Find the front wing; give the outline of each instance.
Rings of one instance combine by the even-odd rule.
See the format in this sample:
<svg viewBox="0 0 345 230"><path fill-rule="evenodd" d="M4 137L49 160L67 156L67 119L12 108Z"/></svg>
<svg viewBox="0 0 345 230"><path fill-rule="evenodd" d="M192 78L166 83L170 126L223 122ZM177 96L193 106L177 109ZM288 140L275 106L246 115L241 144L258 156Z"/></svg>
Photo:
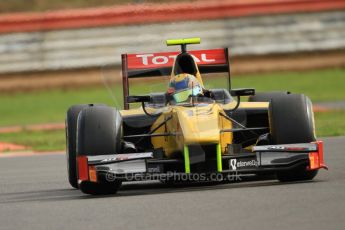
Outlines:
<svg viewBox="0 0 345 230"><path fill-rule="evenodd" d="M213 169L195 172L194 171L188 172L183 171L184 159L156 159L152 152L124 154L93 156L78 156L77 160L78 166L78 182L87 181L97 182L106 181L111 182L117 180L127 181L130 180L145 180L167 178L167 176L202 174L208 176L214 174L249 175L261 173L275 173L281 171L288 171L305 166L307 170L316 170L322 168L328 169L324 162L323 153L323 141L318 141L314 143L255 146L251 153L241 153L224 155L220 158L214 157L214 163L219 167L209 167Z"/></svg>

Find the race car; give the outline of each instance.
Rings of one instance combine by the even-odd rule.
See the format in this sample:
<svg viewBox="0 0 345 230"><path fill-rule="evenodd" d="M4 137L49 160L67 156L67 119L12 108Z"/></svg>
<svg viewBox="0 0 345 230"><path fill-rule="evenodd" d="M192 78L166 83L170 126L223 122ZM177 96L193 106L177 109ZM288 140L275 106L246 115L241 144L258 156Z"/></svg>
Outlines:
<svg viewBox="0 0 345 230"><path fill-rule="evenodd" d="M87 194L109 194L116 193L124 181L156 180L172 183L183 181L187 183L214 180L229 180L245 176L272 175L282 182L313 179L321 168L327 168L324 162L322 141L316 140L313 111L310 99L302 94L293 94L287 91L277 92L257 93L251 88L231 89L229 54L228 48L205 50L187 51L187 45L201 43L199 38L167 40L167 46L181 46L180 52L166 52L122 55L122 78L124 105L122 110L101 104L91 104L73 105L68 109L66 119L66 133L68 176L71 186ZM152 77L157 76L159 80L168 79L168 83L162 92L155 92L144 95L130 95L130 79ZM214 72L218 76L226 77L228 86L224 85L220 88L207 88L203 81L203 76ZM147 87L153 81L147 81ZM248 97L245 102L241 97Z"/></svg>

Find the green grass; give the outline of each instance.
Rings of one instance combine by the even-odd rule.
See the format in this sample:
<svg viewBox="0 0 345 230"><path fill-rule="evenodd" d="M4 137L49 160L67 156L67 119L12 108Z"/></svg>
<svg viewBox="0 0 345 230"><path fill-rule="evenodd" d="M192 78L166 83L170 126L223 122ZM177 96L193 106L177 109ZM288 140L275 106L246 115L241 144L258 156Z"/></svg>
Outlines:
<svg viewBox="0 0 345 230"><path fill-rule="evenodd" d="M30 147L30 149L37 151L46 151L65 150L65 130L55 130L53 131L25 131L18 133L12 133L0 134L0 138L1 142L8 142L26 146Z"/></svg>
<svg viewBox="0 0 345 230"><path fill-rule="evenodd" d="M325 70L321 70L297 72L269 73L271 74L245 75L240 77L234 78L232 82L233 88L250 87L255 88L257 92L264 91L287 90L293 93L302 93L310 97L313 102L330 101L336 101L345 100L345 69L327 69Z"/></svg>
<svg viewBox="0 0 345 230"><path fill-rule="evenodd" d="M54 90L38 92L19 93L11 94L4 94L0 95L0 111L1 117L0 122L0 126L20 125L53 122L64 122L65 113L70 105L76 104L100 102L105 103L110 105L115 104L105 88L84 88L84 89Z"/></svg>
<svg viewBox="0 0 345 230"><path fill-rule="evenodd" d="M0 126L22 125L55 122L64 122L66 110L73 104L90 103L103 103L114 106L122 107L122 97L121 82L112 87L113 94L109 93L106 88L100 87L73 89L64 90L58 89L48 91L12 93L10 94L0 93ZM233 78L233 88L247 87L251 87L255 88L259 91L282 90L289 90L294 93L304 93L310 97L313 102L330 101L345 101L345 69L328 69L324 70L303 72L295 72L275 73L256 75L247 75ZM40 132L26 132L11 134L0 134L0 141L14 142L19 144L31 146L35 150L53 150L64 149L65 144L63 131ZM315 116L318 136L328 136L345 135L345 111L333 111L325 113L316 113ZM145 93L157 91L165 91L168 82L163 80L157 81L150 81L136 83L131 89L132 94ZM223 81L209 78L207 81L208 87L216 88L225 86Z"/></svg>
<svg viewBox="0 0 345 230"><path fill-rule="evenodd" d="M333 136L344 136L345 134L345 110L340 110L338 111L325 112L319 113L315 113L315 122L317 135L318 137Z"/></svg>

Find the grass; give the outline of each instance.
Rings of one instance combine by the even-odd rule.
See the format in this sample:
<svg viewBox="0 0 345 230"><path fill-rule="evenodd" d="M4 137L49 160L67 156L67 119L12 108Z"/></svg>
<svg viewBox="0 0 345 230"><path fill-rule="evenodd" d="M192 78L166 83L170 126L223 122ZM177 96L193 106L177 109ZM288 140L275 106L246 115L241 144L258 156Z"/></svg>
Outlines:
<svg viewBox="0 0 345 230"><path fill-rule="evenodd" d="M70 105L77 104L99 102L105 103L111 105L113 101L104 88L83 88L85 89L54 90L38 92L8 94L0 95L0 105L1 103L0 111L1 117L0 122L0 126L22 125L52 122L64 122L65 113Z"/></svg>
<svg viewBox="0 0 345 230"><path fill-rule="evenodd" d="M345 135L345 110L338 110L340 111L335 111L319 113L315 113L315 118L316 132L318 136L318 137L333 136L341 136Z"/></svg>
<svg viewBox="0 0 345 230"><path fill-rule="evenodd" d="M10 133L0 134L0 140L3 142L8 142L17 144L27 146L36 151L48 151L65 150L65 130L55 130L53 131L25 131L18 133Z"/></svg>
<svg viewBox="0 0 345 230"><path fill-rule="evenodd" d="M72 104L95 103L99 102L118 107L122 107L122 97L121 84L117 84L112 88L113 94L110 94L104 87L100 87L73 89L66 90L58 89L47 91L8 94L0 93L0 111L1 117L0 122L0 126L36 124L52 122L63 122L65 118L65 112ZM233 78L232 84L234 88L247 87L251 87L255 88L259 91L288 90L294 93L304 93L310 97L313 102L336 101L345 101L345 69L328 69L324 70L301 72L295 72L275 73L256 75L247 75ZM38 132L33 132L25 131L21 133L11 134L0 134L0 140L30 146L35 150L53 150L64 149L65 144L64 139L64 131ZM333 111L325 113L316 113L315 116L318 136L328 136L345 135L345 111ZM164 91L167 85L166 81L146 81L137 84L131 88L132 95L145 91L145 93L157 91ZM208 84L208 88L224 87L224 82L210 78L206 80Z"/></svg>
<svg viewBox="0 0 345 230"><path fill-rule="evenodd" d="M287 90L293 93L302 93L310 97L313 102L334 101L338 101L345 100L345 69L327 69L325 70L320 70L297 72L291 72L275 73L252 75L245 75L241 77L233 78L233 87L250 87L255 88L257 92L264 91Z"/></svg>

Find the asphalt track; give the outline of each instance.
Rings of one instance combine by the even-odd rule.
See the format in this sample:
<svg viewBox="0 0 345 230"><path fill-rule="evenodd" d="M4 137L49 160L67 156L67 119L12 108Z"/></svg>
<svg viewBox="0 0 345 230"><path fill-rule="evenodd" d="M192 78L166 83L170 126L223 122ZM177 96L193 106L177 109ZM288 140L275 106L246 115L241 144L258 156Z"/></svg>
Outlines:
<svg viewBox="0 0 345 230"><path fill-rule="evenodd" d="M0 229L98 229L237 229L316 229L345 229L345 136L336 138L325 138L325 159L330 171L322 170L312 182L288 183L280 183L274 180L240 182L242 183L185 185L173 186L165 185L158 182L128 184L123 186L117 195L96 197L81 194L78 190L71 189L66 180L66 170L65 159L63 155L53 155L22 157L0 158Z"/></svg>

